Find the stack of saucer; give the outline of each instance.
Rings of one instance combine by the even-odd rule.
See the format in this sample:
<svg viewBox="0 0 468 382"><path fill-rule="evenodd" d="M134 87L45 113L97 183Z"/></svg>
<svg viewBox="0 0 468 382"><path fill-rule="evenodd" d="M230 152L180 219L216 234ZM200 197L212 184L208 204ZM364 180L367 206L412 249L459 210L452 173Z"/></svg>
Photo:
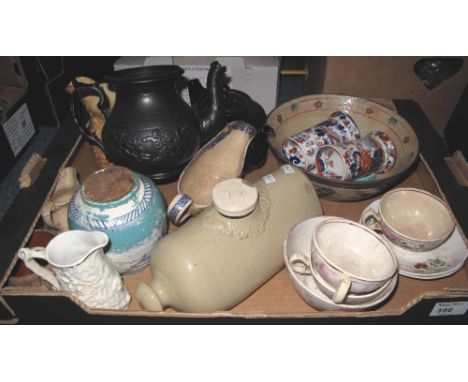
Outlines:
<svg viewBox="0 0 468 382"><path fill-rule="evenodd" d="M303 221L290 230L284 244L284 258L286 266L297 291L304 300L318 310L331 310L358 311L370 309L380 304L390 296L395 288L398 280L397 260L390 246L374 232L355 222L340 218L323 216L308 219Z"/></svg>
<svg viewBox="0 0 468 382"><path fill-rule="evenodd" d="M412 188L398 188L387 193L379 200L374 201L362 213L360 222L378 231L383 239L387 241L396 255L400 274L411 278L429 280L450 276L462 268L468 255L468 250L459 229L455 227L455 223L449 208L441 199L425 191Z"/></svg>

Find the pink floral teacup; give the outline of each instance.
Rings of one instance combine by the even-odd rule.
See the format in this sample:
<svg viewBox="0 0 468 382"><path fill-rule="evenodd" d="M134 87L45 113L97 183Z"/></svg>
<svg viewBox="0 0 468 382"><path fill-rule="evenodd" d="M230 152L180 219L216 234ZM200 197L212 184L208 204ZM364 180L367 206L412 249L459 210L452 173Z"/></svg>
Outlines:
<svg viewBox="0 0 468 382"><path fill-rule="evenodd" d="M441 199L428 192L413 188L399 188L387 192L381 200L378 211L371 209L366 210L360 220L371 229L382 231L389 240L398 246L414 251L428 251L439 246L450 236L454 229L455 223L449 208Z"/></svg>
<svg viewBox="0 0 468 382"><path fill-rule="evenodd" d="M312 274L311 269L313 268L319 273L321 277L333 290L332 300L336 303L343 303L349 294L369 294L383 287L395 275L398 265L396 257L388 243L371 230L353 221L340 218L331 218L319 223L312 236L311 254L294 254L290 260L292 269L299 273Z"/></svg>

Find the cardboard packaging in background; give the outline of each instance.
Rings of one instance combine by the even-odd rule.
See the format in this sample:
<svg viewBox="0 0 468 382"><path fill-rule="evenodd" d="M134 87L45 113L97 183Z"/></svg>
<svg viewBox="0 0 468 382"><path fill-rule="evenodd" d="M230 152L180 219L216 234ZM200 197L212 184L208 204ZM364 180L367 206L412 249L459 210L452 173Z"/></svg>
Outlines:
<svg viewBox="0 0 468 382"><path fill-rule="evenodd" d="M468 84L464 89L464 90L454 111L447 124L445 131L445 135L449 151L453 153L460 149L465 159L468 158ZM465 176L468 180L468 171Z"/></svg>
<svg viewBox="0 0 468 382"><path fill-rule="evenodd" d="M122 57L115 62L114 69L119 70L135 67L154 65L177 65L183 68L185 72L184 76L189 79L199 79L202 85L206 88L206 81L211 62L216 60L227 67L227 76L231 78L229 84L230 88L242 91L248 94L251 98L262 106L267 114L277 106L279 79L280 57L255 57L251 56L245 57L216 57L212 56L194 57L185 56L181 57L169 57L165 56L157 57L152 57ZM190 104L188 89L182 90L182 96L187 103Z"/></svg>
<svg viewBox="0 0 468 382"><path fill-rule="evenodd" d="M460 57L463 62L460 71L430 91L414 72L414 66L416 62L425 57L308 57L307 61L308 75L306 90L307 94L316 94L320 93L352 95L367 98L410 99L418 102L439 135L443 136L445 128L468 81L468 57Z"/></svg>

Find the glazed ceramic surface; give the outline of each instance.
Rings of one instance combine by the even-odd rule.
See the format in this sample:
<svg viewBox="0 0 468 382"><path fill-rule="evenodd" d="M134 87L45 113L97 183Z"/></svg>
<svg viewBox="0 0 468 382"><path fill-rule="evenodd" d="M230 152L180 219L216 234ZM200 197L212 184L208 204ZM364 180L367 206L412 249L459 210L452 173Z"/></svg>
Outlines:
<svg viewBox="0 0 468 382"><path fill-rule="evenodd" d="M20 287L40 287L48 289L52 289L50 283L41 278L26 267L23 261L19 261L16 265L7 281L7 286ZM41 247L46 247L48 244L56 235L44 229L35 229L32 234L27 246L28 248Z"/></svg>
<svg viewBox="0 0 468 382"><path fill-rule="evenodd" d="M154 246L152 258L152 281L148 283L141 283L137 289L136 297L145 310L160 311L168 307L187 312L207 312L230 309L243 300L280 270L284 266L282 254L282 243L290 227L308 217L322 214L320 203L313 187L303 173L289 165L284 166L264 176L253 183L257 191L253 192L248 185L237 185L231 198L226 197L226 190L221 183L216 188L215 196L216 202L173 232L166 236ZM240 209L246 216L232 215ZM239 198L241 192L248 194L246 199ZM233 202L239 202L239 208L234 208ZM290 196L294 189L294 197ZM252 203L255 208L251 211Z"/></svg>
<svg viewBox="0 0 468 382"><path fill-rule="evenodd" d="M331 114L328 120L324 125L328 131L338 137L338 142L344 142L354 140L360 138L360 132L359 127L348 112L339 110Z"/></svg>
<svg viewBox="0 0 468 382"><path fill-rule="evenodd" d="M295 253L289 257L289 265L294 272L304 275L310 275L313 277L316 284L322 292L330 298L334 303L339 304L344 303L353 305L356 304L361 304L373 300L385 290L392 281L393 277L389 278L383 285L373 291L365 293L355 294L349 292L349 288L350 284L345 276L340 282L341 285L337 288L325 279L317 268L317 264L311 259L311 254L307 255L300 253Z"/></svg>
<svg viewBox="0 0 468 382"><path fill-rule="evenodd" d="M102 132L105 122L105 116L99 107L100 96L90 94L82 97L81 100L82 105L89 115L89 123L88 128L90 133L95 136L98 140L102 141ZM97 145L91 145L91 150L93 154L93 159L95 166L99 169L105 168L112 165L108 160L103 150ZM75 87L73 83L77 83L91 85L97 85L96 81L91 78L83 76L78 76L66 86L65 91L69 94L73 94L75 90ZM112 109L115 103L115 93L109 88L109 84L101 83L99 85L109 102L109 108ZM73 106L77 107L78 105Z"/></svg>
<svg viewBox="0 0 468 382"><path fill-rule="evenodd" d="M119 275L108 258L104 255L103 248L108 242L108 236L101 232L91 232L75 230L62 233L50 241L46 248L22 248L19 252L19 256L31 270L52 284L54 290L70 292L87 305L92 308L117 309L123 309L127 307L131 298ZM34 259L46 260L53 267L53 272L39 265Z"/></svg>
<svg viewBox="0 0 468 382"><path fill-rule="evenodd" d="M359 311L371 309L382 303L389 298L397 284L399 274L395 274L388 285L370 301L359 304L349 304L345 303L337 304L332 301L329 297L320 290L314 277L310 275L303 275L298 273L293 270L290 264L290 257L297 253L311 253L311 238L318 224L331 218L329 217L313 217L302 221L292 228L289 232L283 245L283 254L285 263L289 274L295 288L299 295L309 304L318 310L325 310L334 311L338 310L345 311Z"/></svg>
<svg viewBox="0 0 468 382"><path fill-rule="evenodd" d="M59 172L59 176L55 187L50 198L47 198L41 210L42 219L48 226L62 232L69 230L68 221L68 209L70 201L76 192L80 187L77 177L76 170L72 167L65 167Z"/></svg>
<svg viewBox="0 0 468 382"><path fill-rule="evenodd" d="M389 172L394 166L396 162L397 158L397 152L396 147L394 143L391 138L387 134L380 131L375 131L368 134L365 138L372 140L377 147L381 150L382 156L381 162L376 172L379 174L384 174Z"/></svg>
<svg viewBox="0 0 468 382"><path fill-rule="evenodd" d="M328 133L324 127L317 126L306 130L305 130L289 138L285 139L282 145L282 152L289 162L298 167L304 168L311 171L315 166L315 160L317 152L322 146L334 143L338 141L337 137Z"/></svg>
<svg viewBox="0 0 468 382"><path fill-rule="evenodd" d="M373 292L362 294L354 294L348 293L342 303L347 304L355 305L360 304L364 304L368 302L371 302L380 296L389 286L393 281L393 276L384 284ZM315 283L324 294L332 300L336 293L336 288L334 287L324 279L316 269L312 261L312 265L310 269L312 277L315 279Z"/></svg>
<svg viewBox="0 0 468 382"><path fill-rule="evenodd" d="M381 237L387 240L392 247L398 260L400 274L409 277L419 279L436 279L450 276L462 268L468 255L468 249L459 228L455 228L449 238L442 244L436 248L428 251L416 252L405 249L393 243L382 234ZM362 216L366 215L366 211L378 211L381 200L376 200L365 209ZM362 217L360 223L364 223Z"/></svg>
<svg viewBox="0 0 468 382"><path fill-rule="evenodd" d="M381 164L382 158L382 151L369 139L365 139L339 143L341 142L330 145L326 145L319 149L316 158L316 174L334 179L347 180L367 175L378 169Z"/></svg>
<svg viewBox="0 0 468 382"><path fill-rule="evenodd" d="M113 72L106 77L104 81L112 86L115 91L115 103L112 108L109 98L100 84L85 84L72 80L74 88L71 99L71 110L75 123L82 134L104 151L108 160L113 163L130 168L155 180L169 180L177 176L200 147L201 135L199 123L195 114L188 104L181 98L175 83L183 75L183 69L174 65L162 65L131 68ZM90 95L99 96L98 107L105 118L101 140L89 130L86 120L90 118L82 112L81 99Z"/></svg>
<svg viewBox="0 0 468 382"><path fill-rule="evenodd" d="M312 245L310 256L312 265L323 278L338 290L333 301L338 302L343 301L348 293L358 294L370 293L382 287L396 273L398 264L395 255L388 244L372 231L357 223L346 219L332 218L317 224L311 239Z"/></svg>
<svg viewBox="0 0 468 382"><path fill-rule="evenodd" d="M85 183L72 199L69 210L69 224L71 229L92 230L102 231L108 235L111 243L107 255L121 274L129 274L139 271L149 264L151 252L154 245L166 232L167 226L166 211L166 204L160 192L149 178L120 167L110 167L98 171L86 179ZM109 195L109 191L120 184L121 187L124 180L128 183L128 191L117 194L116 199L106 200L96 200L87 195L87 188L91 183L98 184L98 193L102 195ZM116 181L112 180L112 173L117 175Z"/></svg>
<svg viewBox="0 0 468 382"><path fill-rule="evenodd" d="M327 119L331 112L340 110L348 113L359 127L360 132L363 137L374 131L380 131L386 134L393 141L398 156L392 170L382 174L372 174L371 176L349 181L344 181L322 177L309 171L305 171L307 175L316 188L318 195L327 199L336 200L362 200L383 192L402 180L405 175L409 172L418 155L419 146L417 137L410 124L394 111L377 103L357 97L333 95L311 95L292 100L277 107L268 117L267 124L273 131L269 141L270 146L277 156L287 162L287 158L282 154L282 144L285 139L294 135L305 129Z"/></svg>
<svg viewBox="0 0 468 382"><path fill-rule="evenodd" d="M357 126L348 113L337 111L339 112L332 113L328 119L310 128L304 130L284 140L282 146L282 152L289 162L298 167L304 168L308 171L312 171L315 166L317 152L322 146L332 144L338 142L344 142L359 138L360 134Z"/></svg>
<svg viewBox="0 0 468 382"><path fill-rule="evenodd" d="M188 217L196 215L212 203L212 191L216 184L224 180L241 176L247 150L256 133L256 128L243 121L235 121L230 123L222 130L197 153L180 175L177 187L179 193L171 202L168 207L168 217L175 224L182 224Z"/></svg>
<svg viewBox="0 0 468 382"><path fill-rule="evenodd" d="M257 134L247 152L244 166L244 170L247 171L260 167L265 163L268 151L268 145L266 139L266 134L260 130L265 125L266 118L266 114L261 105L256 102L247 94L235 89L230 89L227 84L229 80L225 74L227 68L216 61L211 63L207 79L206 90L201 84L199 79L192 79L188 81L188 90L192 107L197 115L199 120L203 135L202 143L204 144L215 136L227 123L235 121L243 121L253 126L257 129ZM209 109L208 112L204 109Z"/></svg>
<svg viewBox="0 0 468 382"><path fill-rule="evenodd" d="M399 246L414 251L427 251L435 248L444 242L452 232L455 226L454 219L447 204L434 195L422 190L411 188L397 188L385 194L381 200L378 210L367 209L362 216L362 221L372 229L381 230L390 241Z"/></svg>

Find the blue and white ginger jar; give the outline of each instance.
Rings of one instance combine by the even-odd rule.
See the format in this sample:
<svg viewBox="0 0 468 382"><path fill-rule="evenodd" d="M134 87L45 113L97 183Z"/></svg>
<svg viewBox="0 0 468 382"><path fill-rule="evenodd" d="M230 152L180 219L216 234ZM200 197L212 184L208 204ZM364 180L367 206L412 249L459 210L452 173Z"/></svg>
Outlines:
<svg viewBox="0 0 468 382"><path fill-rule="evenodd" d="M111 244L106 253L120 274L126 275L140 271L150 263L151 250L157 241L165 234L167 229L166 208L165 200L157 187L147 177L133 172L123 167L113 166L96 172L90 175L81 188L73 197L69 207L68 220L70 229L74 229L105 232L108 236Z"/></svg>

